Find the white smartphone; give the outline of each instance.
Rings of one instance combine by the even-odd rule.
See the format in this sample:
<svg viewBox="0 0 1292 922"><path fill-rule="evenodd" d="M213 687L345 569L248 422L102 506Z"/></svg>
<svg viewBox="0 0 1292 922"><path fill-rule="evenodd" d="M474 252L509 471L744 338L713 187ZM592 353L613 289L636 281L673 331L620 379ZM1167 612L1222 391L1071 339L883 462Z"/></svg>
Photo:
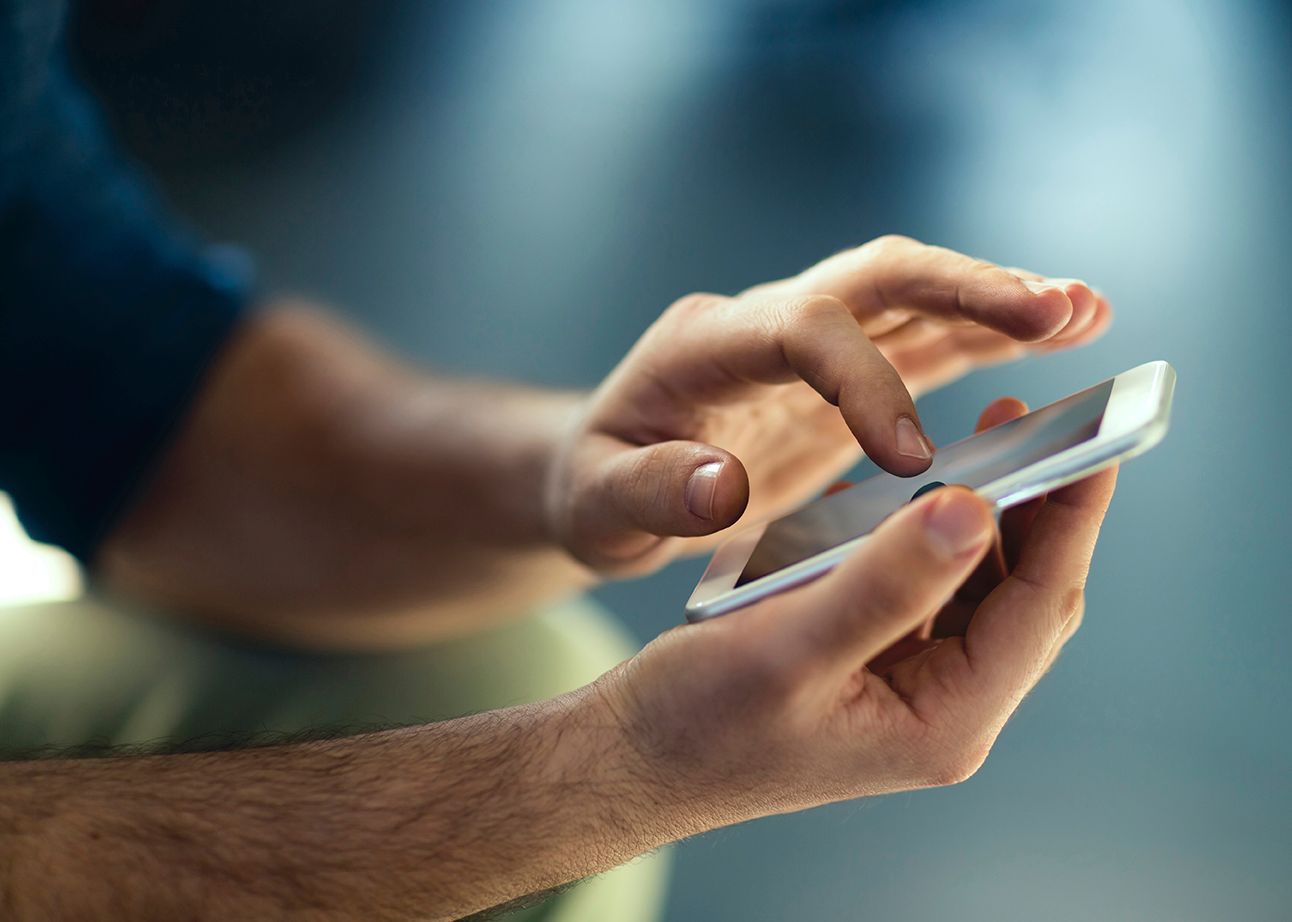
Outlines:
<svg viewBox="0 0 1292 922"><path fill-rule="evenodd" d="M887 515L927 491L950 483L970 487L1001 511L1153 448L1166 434L1176 373L1164 360L1145 364L1037 410L937 450L929 470L908 479L882 472L860 481L848 489L815 500L783 518L757 525L735 535L719 547L686 606L687 620L696 621L720 615L819 576L841 562Z"/></svg>

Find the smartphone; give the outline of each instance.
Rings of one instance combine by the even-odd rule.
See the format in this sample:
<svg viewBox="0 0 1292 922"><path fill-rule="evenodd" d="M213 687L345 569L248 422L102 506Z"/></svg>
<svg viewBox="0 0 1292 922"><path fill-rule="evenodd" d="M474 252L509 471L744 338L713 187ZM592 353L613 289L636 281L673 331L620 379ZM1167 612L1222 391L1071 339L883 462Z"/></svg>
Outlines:
<svg viewBox="0 0 1292 922"><path fill-rule="evenodd" d="M1001 511L1153 448L1166 434L1176 374L1165 360L1145 364L1044 407L937 450L930 468L920 475L904 478L881 472L839 492L816 499L787 516L739 532L719 547L686 606L687 619L694 622L726 613L819 576L843 560L886 516L929 490L946 485L967 485Z"/></svg>

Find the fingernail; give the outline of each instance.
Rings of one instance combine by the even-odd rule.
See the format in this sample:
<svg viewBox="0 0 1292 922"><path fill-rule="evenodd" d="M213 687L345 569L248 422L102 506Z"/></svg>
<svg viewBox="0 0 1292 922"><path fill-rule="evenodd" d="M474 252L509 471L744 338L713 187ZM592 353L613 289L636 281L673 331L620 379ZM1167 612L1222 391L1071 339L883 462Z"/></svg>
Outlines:
<svg viewBox="0 0 1292 922"><path fill-rule="evenodd" d="M959 491L938 491L944 493L933 502L926 514L927 533L932 544L945 558L955 558L982 547L986 540L989 531L978 504L969 496Z"/></svg>
<svg viewBox="0 0 1292 922"><path fill-rule="evenodd" d="M1063 291L1062 287L1050 281L1045 281L1023 280L1023 284L1034 293L1042 293L1046 291L1053 290Z"/></svg>
<svg viewBox="0 0 1292 922"><path fill-rule="evenodd" d="M896 442L898 454L923 460L928 460L933 456L929 444L912 419L906 416L900 416L896 423Z"/></svg>
<svg viewBox="0 0 1292 922"><path fill-rule="evenodd" d="M696 516L709 521L712 517L712 508L717 482L725 462L711 462L699 466L691 475L685 488L684 501L689 511Z"/></svg>

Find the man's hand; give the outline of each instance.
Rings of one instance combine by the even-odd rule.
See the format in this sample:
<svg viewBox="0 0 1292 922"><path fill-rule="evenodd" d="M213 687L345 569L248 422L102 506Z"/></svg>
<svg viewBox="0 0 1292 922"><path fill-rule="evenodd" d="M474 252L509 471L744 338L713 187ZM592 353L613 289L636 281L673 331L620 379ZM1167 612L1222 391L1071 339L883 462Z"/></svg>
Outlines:
<svg viewBox="0 0 1292 922"><path fill-rule="evenodd" d="M817 581L721 618L669 631L599 684L606 707L636 742L640 774L685 800L693 831L836 800L961 781L975 772L1020 700L1042 676L1081 620L1085 580L1099 527L1114 489L1116 471L1109 470L1011 511L1002 518L1004 545L999 544L989 507L964 488L941 489L904 508L882 525L851 558ZM1018 401L999 401L985 412L980 427L1023 413Z"/></svg>
<svg viewBox="0 0 1292 922"><path fill-rule="evenodd" d="M1005 514L1001 544L982 500L958 487L936 491L893 515L843 564L817 581L716 620L672 630L597 682L557 699L415 728L327 742L237 752L0 764L0 893L13 918L255 918L300 915L323 920L456 918L601 871L659 845L720 825L837 800L963 780L978 768L1007 718L1049 665L1080 621L1085 574L1115 479L1112 469ZM1023 413L1021 403L1000 401L987 410L980 427Z"/></svg>
<svg viewBox="0 0 1292 922"><path fill-rule="evenodd" d="M900 474L915 474L930 461L911 397L990 361L1087 342L1108 326L1109 305L1083 284L999 268L902 238L882 238L787 279L729 298L696 294L670 308L592 396L431 377L393 361L336 322L293 302L277 302L249 318L214 363L185 420L98 550L95 575L103 584L220 625L286 642L345 647L400 644L472 630L587 584L599 573L640 573L713 543L747 509L752 518L776 515L806 499L866 450L879 465Z"/></svg>
<svg viewBox="0 0 1292 922"><path fill-rule="evenodd" d="M620 574L644 573L683 551L702 550L747 511L754 520L775 516L802 502L856 461L862 449L882 468L900 475L918 474L930 464L932 447L924 435L912 399L975 368L1026 354L1084 344L1102 333L1112 319L1108 302L1082 282L999 267L902 237L884 237L832 257L795 277L758 286L734 298L703 294L682 298L660 317L591 398L550 473L547 505L551 531L577 558L600 570Z"/></svg>

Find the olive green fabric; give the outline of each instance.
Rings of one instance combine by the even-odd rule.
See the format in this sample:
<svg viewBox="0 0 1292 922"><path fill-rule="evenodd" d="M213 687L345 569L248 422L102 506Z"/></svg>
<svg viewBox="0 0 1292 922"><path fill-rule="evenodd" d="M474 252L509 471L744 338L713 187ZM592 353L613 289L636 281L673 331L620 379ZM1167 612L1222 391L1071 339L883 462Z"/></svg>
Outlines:
<svg viewBox="0 0 1292 922"><path fill-rule="evenodd" d="M581 686L631 654L635 645L610 617L588 600L570 601L481 634L414 650L377 654L316 655L252 646L156 617L128 611L104 599L92 598L0 609L0 748L6 751L99 743L117 745L332 728L353 730L427 722L548 697ZM660 915L669 862L662 852L583 883L542 904L505 917L516 922L650 922Z"/></svg>

